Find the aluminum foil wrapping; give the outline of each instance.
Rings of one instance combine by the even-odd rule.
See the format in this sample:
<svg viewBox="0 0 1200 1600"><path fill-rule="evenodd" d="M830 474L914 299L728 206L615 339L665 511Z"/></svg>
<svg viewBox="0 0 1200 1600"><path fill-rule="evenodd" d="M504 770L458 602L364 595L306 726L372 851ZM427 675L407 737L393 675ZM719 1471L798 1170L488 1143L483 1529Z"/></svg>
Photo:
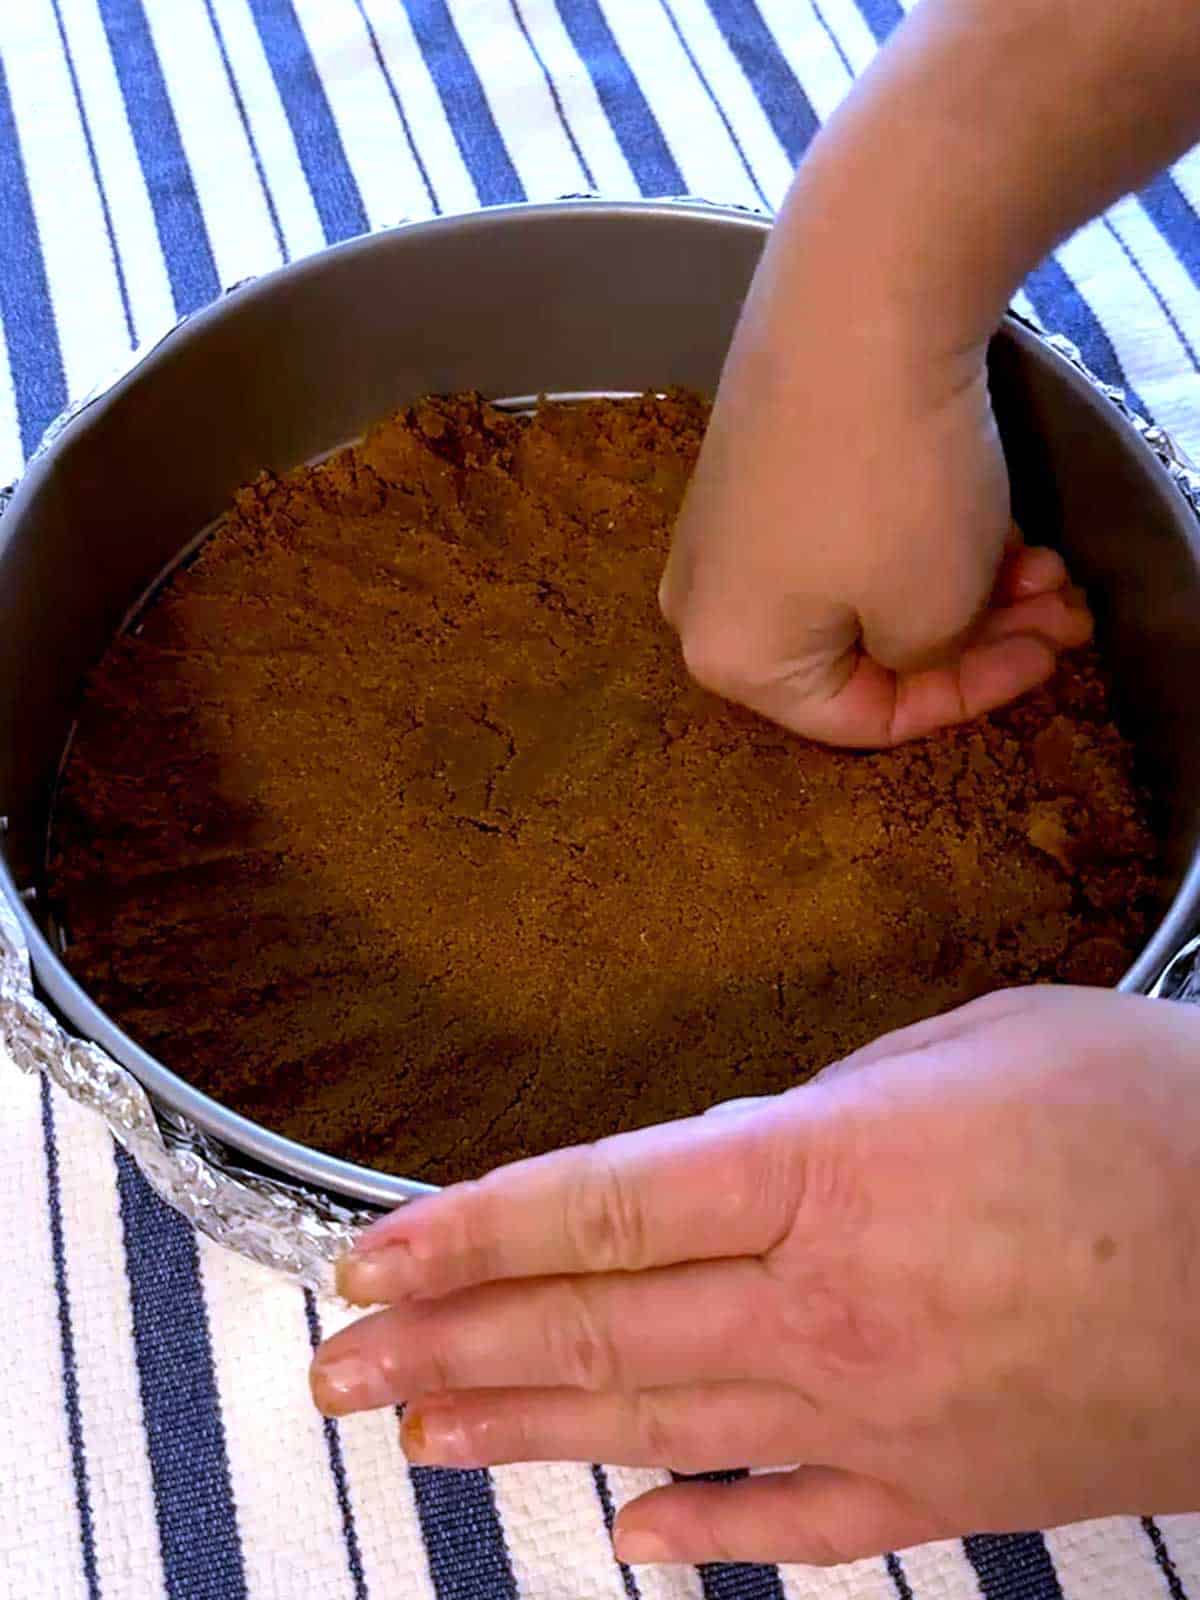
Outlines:
<svg viewBox="0 0 1200 1600"><path fill-rule="evenodd" d="M237 1157L181 1118L154 1106L137 1080L97 1046L70 1036L35 996L27 951L15 916L4 895L0 893L0 1038L19 1069L43 1073L72 1100L100 1115L158 1194L210 1238L318 1290L332 1288L332 1263L349 1246L357 1227L370 1218L297 1186L251 1174L239 1167Z"/></svg>
<svg viewBox="0 0 1200 1600"><path fill-rule="evenodd" d="M375 1214L354 1209L296 1183L247 1171L237 1154L174 1113L153 1103L136 1078L97 1046L71 1036L36 996L27 947L12 908L0 891L0 1044L24 1072L43 1073L72 1100L99 1115L160 1197L209 1238L308 1287L327 1292L333 1287L333 1264ZM40 459L74 420L108 392L190 319L185 317L164 329L160 336L132 351L97 385L51 423L27 466ZM0 489L0 517L15 491L16 484ZM251 280L244 280L224 291L233 294Z"/></svg>
<svg viewBox="0 0 1200 1600"><path fill-rule="evenodd" d="M333 1263L372 1216L291 1182L247 1171L235 1152L213 1140L185 1120L154 1104L135 1078L97 1046L71 1036L36 997L28 953L14 912L0 893L0 1039L21 1070L43 1074L74 1101L101 1117L162 1199L215 1241L314 1289L330 1288ZM1046 341L1105 395L1143 438L1200 519L1200 475L1165 433L1133 412L1122 392L1094 377L1071 342L1054 335ZM1200 940L1198 936L1177 953L1153 988L1154 995L1200 1003ZM171 327L161 338L131 354L112 375L52 424L34 458L46 451L77 416L130 372L154 348L176 330ZM14 491L0 488L0 515Z"/></svg>

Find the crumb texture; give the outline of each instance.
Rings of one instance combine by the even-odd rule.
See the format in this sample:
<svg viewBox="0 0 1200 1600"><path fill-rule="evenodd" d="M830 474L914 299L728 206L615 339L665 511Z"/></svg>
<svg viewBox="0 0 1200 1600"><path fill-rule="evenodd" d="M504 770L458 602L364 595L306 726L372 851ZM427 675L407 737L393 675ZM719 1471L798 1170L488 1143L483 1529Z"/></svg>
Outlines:
<svg viewBox="0 0 1200 1600"><path fill-rule="evenodd" d="M1155 851L1095 654L1075 655L1047 688L976 725L890 753L849 755L806 744L690 686L654 598L672 523L707 420L703 401L679 394L501 414L472 395L426 401L379 424L360 445L288 476L266 475L240 493L223 524L91 675L60 797L51 868L76 976L135 1039L196 1086L281 1133L342 1157L428 1181L449 1181L530 1152L699 1111L723 1097L779 1091L876 1036L1002 985L1049 979L1107 984L1137 952L1155 899Z"/></svg>

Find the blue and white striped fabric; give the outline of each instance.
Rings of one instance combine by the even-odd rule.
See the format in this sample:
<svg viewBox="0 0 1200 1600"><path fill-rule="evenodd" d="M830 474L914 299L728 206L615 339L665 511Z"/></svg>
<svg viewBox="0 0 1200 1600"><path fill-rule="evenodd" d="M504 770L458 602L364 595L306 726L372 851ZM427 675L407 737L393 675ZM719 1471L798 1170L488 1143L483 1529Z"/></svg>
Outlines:
<svg viewBox="0 0 1200 1600"><path fill-rule="evenodd" d="M16 474L49 420L129 348L233 282L351 234L407 217L589 189L612 195L689 193L759 207L775 205L807 140L903 13L894 0L135 0L0 0L0 484ZM0 1354L0 1600L537 1600L1130 1600L1200 1600L1200 1518L1129 1519L1052 1533L954 1542L829 1573L744 1567L633 1575L613 1563L607 1532L614 1507L655 1475L582 1466L443 1475L406 1469L389 1415L324 1424L308 1406L304 1372L310 1348L339 1314L200 1239L156 1200L98 1123L0 1061L0 1301L8 1313ZM1093 367L1200 454L1200 151L1072 239L1029 279L1019 309L1074 338Z"/></svg>

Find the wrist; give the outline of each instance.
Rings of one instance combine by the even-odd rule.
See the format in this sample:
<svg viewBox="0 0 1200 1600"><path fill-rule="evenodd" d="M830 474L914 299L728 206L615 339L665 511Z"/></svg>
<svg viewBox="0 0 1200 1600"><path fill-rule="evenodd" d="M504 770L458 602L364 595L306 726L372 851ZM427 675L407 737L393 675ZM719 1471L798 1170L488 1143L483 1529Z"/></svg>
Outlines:
<svg viewBox="0 0 1200 1600"><path fill-rule="evenodd" d="M972 296L958 304L943 288L944 262L928 260L927 232L919 222L915 232L893 207L874 204L875 184L857 170L844 148L826 154L814 148L813 167L806 163L779 215L740 324L722 389L737 375L772 413L817 416L835 427L844 411L864 424L864 396L870 396L870 412L881 418L917 417L937 411L980 377L988 340L1005 307L1002 294L997 305Z"/></svg>
<svg viewBox="0 0 1200 1600"><path fill-rule="evenodd" d="M842 299L846 321L888 344L916 344L929 356L977 355L995 330L1015 289L1047 248L1054 231L1039 216L1031 186L1023 178L1019 151L990 149L986 130L970 127L952 130L953 115L936 103L922 105L919 85L885 80L855 96L817 137L797 174L779 218L782 248L802 277L818 277Z"/></svg>

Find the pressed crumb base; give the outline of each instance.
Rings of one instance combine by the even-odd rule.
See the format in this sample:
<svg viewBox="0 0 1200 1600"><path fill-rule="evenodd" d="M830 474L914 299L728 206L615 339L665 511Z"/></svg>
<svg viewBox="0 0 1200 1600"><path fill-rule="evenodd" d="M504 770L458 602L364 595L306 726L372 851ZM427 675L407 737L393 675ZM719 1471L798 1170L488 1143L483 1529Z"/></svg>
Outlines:
<svg viewBox="0 0 1200 1600"><path fill-rule="evenodd" d="M260 478L91 677L62 788L53 858L73 972L139 1043L216 1099L303 1143L385 1170L445 1182L532 1151L698 1111L726 1096L779 1091L875 1036L1004 984L1043 979L1111 983L1139 948L1154 900L1155 853L1094 653L1074 655L1049 687L973 726L887 754L845 754L807 744L690 686L654 598L671 525L708 416L701 400L679 394L501 414L471 396L425 401L313 469Z"/></svg>

